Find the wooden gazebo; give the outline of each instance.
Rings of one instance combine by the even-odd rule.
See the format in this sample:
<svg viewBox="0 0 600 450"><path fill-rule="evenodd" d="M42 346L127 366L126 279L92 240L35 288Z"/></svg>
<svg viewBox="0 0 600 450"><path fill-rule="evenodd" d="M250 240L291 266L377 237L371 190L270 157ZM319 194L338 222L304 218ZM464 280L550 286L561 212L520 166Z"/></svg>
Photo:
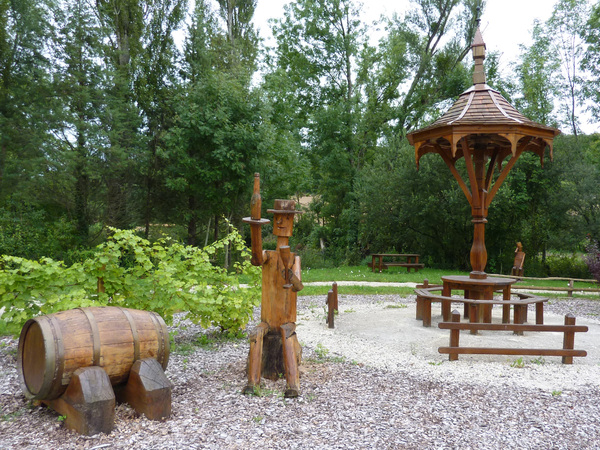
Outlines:
<svg viewBox="0 0 600 450"><path fill-rule="evenodd" d="M469 278L482 280L487 278L485 271L487 260L487 252L485 246L485 229L489 206L508 174L523 152L530 151L539 155L542 165L546 147L550 147L550 157L552 158L553 138L559 134L559 130L531 121L520 113L497 91L487 85L484 70L485 44L478 26L472 46L474 63L473 86L461 94L459 98L443 116L431 125L407 135L408 140L415 149L417 167L422 156L429 153L436 153L440 155L453 174L471 206L474 226L474 236L470 256L472 271ZM464 158L468 180L468 185L456 168L456 163L460 158Z"/></svg>
<svg viewBox="0 0 600 450"><path fill-rule="evenodd" d="M454 175L471 206L474 234L470 257L472 270L469 276L442 276L442 297L431 296L432 289L417 292L417 318L422 318L424 326L429 326L430 308L431 301L441 301L443 320L449 321L453 290L464 291L465 315L473 322L491 322L494 292L502 291L503 323L509 322L509 309L511 302L511 287L517 280L512 278L488 277L485 271L487 260L487 251L485 245L485 229L489 206L508 174L523 152L530 151L536 153L543 163L545 149L549 146L551 158L553 141L559 130L533 122L520 113L498 92L486 84L484 67L485 45L478 26L472 46L474 62L473 86L463 93L448 111L432 125L406 135L409 141L415 148L417 167L422 156L428 153L438 153ZM526 318L527 304L536 304L536 323L543 323L542 299L531 296L512 302L515 306L515 323L522 323ZM463 157L469 182L464 181L455 164Z"/></svg>

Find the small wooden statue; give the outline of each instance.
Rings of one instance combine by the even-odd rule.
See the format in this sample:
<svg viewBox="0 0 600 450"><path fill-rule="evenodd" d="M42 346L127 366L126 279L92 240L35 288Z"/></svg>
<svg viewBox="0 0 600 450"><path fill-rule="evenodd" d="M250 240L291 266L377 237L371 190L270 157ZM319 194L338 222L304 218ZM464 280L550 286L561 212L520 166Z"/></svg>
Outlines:
<svg viewBox="0 0 600 450"><path fill-rule="evenodd" d="M299 366L301 359L301 349L295 332L296 324L296 316L297 292L302 290L300 258L290 251L289 240L293 230L294 215L301 213L295 210L295 202L291 200L275 200L274 208L266 211L274 214L273 234L278 237L276 251L262 250L261 226L271 221L261 218L260 175L255 173L254 184L254 191L251 202L251 217L242 219L251 225L252 265L262 266L262 286L261 321L249 337L250 343L248 362L248 385L243 389L243 394L252 394L259 385L261 377L276 380L285 374L287 384L284 396L290 398L299 396Z"/></svg>
<svg viewBox="0 0 600 450"><path fill-rule="evenodd" d="M515 251L515 257L512 270L511 271L511 275L516 276L523 276L524 268L523 269L524 264L525 252L524 254L521 242L517 242L517 247Z"/></svg>

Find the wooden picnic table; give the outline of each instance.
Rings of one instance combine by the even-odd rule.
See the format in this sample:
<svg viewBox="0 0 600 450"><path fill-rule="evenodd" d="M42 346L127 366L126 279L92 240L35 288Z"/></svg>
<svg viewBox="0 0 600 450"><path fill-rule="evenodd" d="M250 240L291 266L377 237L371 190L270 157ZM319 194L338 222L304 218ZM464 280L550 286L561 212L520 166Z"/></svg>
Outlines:
<svg viewBox="0 0 600 450"><path fill-rule="evenodd" d="M425 264L419 263L419 254L404 254L382 253L372 254L372 261L371 265L373 273L377 267L380 273L384 269L386 269L391 266L395 266L406 267L409 273L412 267L416 271L423 268ZM397 261L383 261L384 258L394 259ZM402 259L402 261L398 261L398 259Z"/></svg>
<svg viewBox="0 0 600 450"><path fill-rule="evenodd" d="M510 278L504 278L488 277L484 279L475 279L468 276L457 275L441 276L443 284L442 296L451 297L453 290L463 290L465 299L482 300L492 300L495 291L502 291L503 295L503 300L510 301L511 297L511 286L518 280ZM475 321L491 323L491 315L492 305L487 305L479 310L480 317L471 319ZM442 313L445 321L450 320L450 304L442 303ZM504 308L503 315L507 319L509 312L508 303ZM465 309L465 315L469 313Z"/></svg>
<svg viewBox="0 0 600 450"><path fill-rule="evenodd" d="M442 315L445 322L450 322L451 303L464 303L464 316L472 323L492 323L492 305L502 305L502 324L510 323L510 307L514 307L514 324L524 324L527 320L527 311L528 305L535 305L536 315L536 324L540 325L544 323L543 315L544 303L548 301L548 297L540 297L530 294L516 294L517 298L511 298L511 287L517 279L494 277L488 277L484 279L474 279L468 276L452 275L441 277L443 284L429 287L427 282L422 286L417 286L416 292L417 296L416 318L423 321L423 326L427 327L431 326L431 302L440 302L442 307ZM452 297L454 290L463 291L463 298ZM494 300L494 292L502 292L502 300ZM433 294L437 291L441 291L441 295ZM473 328L472 333L477 333Z"/></svg>

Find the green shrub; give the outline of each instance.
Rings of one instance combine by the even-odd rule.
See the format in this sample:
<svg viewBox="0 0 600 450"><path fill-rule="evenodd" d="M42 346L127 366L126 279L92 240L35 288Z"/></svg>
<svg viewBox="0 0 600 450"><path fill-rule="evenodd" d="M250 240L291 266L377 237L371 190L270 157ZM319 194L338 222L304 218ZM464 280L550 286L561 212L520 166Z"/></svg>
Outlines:
<svg viewBox="0 0 600 450"><path fill-rule="evenodd" d="M553 277L561 277L587 279L592 278L587 265L580 254L552 254L548 256L546 261L548 269L548 276Z"/></svg>
<svg viewBox="0 0 600 450"><path fill-rule="evenodd" d="M260 302L260 270L249 263L249 252L237 230L232 228L229 236L202 249L183 245L164 239L152 243L135 235L133 231L112 229L113 235L104 243L97 247L93 257L67 267L63 263L46 258L36 261L4 255L0 259L0 309L4 308L0 321L0 328L16 334L27 319L39 315L84 306L113 305L158 312L169 324L175 312L186 312L189 319L204 326L214 325L235 333L247 324L256 305ZM232 252L242 253L243 258L229 270L213 265L210 260L227 245ZM238 274L244 274L251 287L240 289ZM105 292L97 293L97 279L103 278Z"/></svg>
<svg viewBox="0 0 600 450"><path fill-rule="evenodd" d="M333 261L327 259L323 251L310 247L305 247L298 252L301 258L301 262L302 268L310 269L321 268L332 268L337 266Z"/></svg>

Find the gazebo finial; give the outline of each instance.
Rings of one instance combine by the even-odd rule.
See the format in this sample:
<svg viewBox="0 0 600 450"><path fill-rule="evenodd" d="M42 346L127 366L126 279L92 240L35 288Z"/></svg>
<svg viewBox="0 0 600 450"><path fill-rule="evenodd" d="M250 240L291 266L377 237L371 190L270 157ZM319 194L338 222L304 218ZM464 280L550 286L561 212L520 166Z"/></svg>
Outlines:
<svg viewBox="0 0 600 450"><path fill-rule="evenodd" d="M480 23L481 19L477 17L477 27L472 45L471 46L474 63L473 85L485 85L486 81L485 72L483 62L485 58L485 52L486 46L481 33L480 28Z"/></svg>

